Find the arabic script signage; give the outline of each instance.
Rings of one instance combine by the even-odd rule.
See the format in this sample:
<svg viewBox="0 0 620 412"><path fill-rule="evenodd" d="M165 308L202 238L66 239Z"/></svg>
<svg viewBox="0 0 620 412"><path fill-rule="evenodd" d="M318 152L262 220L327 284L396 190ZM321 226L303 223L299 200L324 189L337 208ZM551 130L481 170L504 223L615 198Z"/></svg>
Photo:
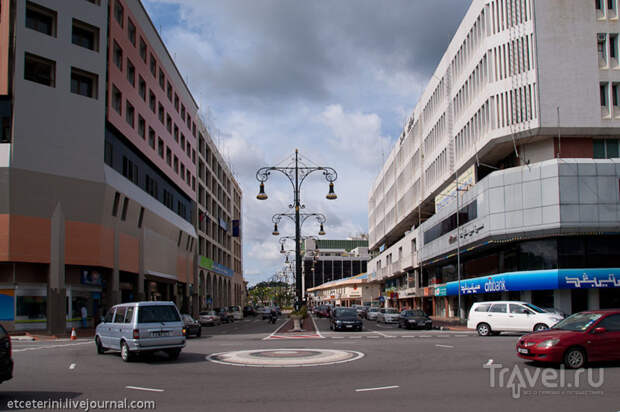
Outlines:
<svg viewBox="0 0 620 412"><path fill-rule="evenodd" d="M620 287L620 268L610 268L608 269L560 269L518 272L513 272L462 280L460 284L461 295L471 294L532 290L575 289ZM458 295L459 286L458 282L447 282L446 287L446 296Z"/></svg>

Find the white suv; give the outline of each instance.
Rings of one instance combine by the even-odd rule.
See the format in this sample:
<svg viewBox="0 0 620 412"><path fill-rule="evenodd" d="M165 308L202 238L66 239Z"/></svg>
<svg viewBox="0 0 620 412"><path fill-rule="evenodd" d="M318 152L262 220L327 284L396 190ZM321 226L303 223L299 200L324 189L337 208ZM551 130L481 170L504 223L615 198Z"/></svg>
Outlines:
<svg viewBox="0 0 620 412"><path fill-rule="evenodd" d="M530 303L519 301L496 301L494 302L480 302L474 303L470 310L467 325L471 329L476 329L480 336L487 336L504 332L526 332L537 331L547 329L563 319L562 317L554 313L547 312Z"/></svg>

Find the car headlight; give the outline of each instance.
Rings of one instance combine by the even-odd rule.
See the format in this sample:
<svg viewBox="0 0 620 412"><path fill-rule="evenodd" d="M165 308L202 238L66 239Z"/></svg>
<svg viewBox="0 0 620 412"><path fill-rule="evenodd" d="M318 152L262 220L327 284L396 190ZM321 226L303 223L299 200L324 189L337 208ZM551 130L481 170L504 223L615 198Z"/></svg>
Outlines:
<svg viewBox="0 0 620 412"><path fill-rule="evenodd" d="M340 324L343 322L340 320L336 320L336 324Z"/></svg>
<svg viewBox="0 0 620 412"><path fill-rule="evenodd" d="M547 340L546 340L537 344L536 347L541 348L549 348L555 345L559 342L559 339L549 339Z"/></svg>

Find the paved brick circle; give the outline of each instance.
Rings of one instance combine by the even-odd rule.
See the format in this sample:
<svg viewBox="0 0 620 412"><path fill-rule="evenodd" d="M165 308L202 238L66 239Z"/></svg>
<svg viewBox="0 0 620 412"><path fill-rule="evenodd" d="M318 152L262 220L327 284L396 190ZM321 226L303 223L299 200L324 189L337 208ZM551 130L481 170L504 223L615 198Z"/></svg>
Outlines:
<svg viewBox="0 0 620 412"><path fill-rule="evenodd" d="M217 353L207 356L208 361L220 364L238 366L261 367L299 367L332 365L357 360L365 356L361 352L346 350L320 349L259 349L252 350L225 352Z"/></svg>

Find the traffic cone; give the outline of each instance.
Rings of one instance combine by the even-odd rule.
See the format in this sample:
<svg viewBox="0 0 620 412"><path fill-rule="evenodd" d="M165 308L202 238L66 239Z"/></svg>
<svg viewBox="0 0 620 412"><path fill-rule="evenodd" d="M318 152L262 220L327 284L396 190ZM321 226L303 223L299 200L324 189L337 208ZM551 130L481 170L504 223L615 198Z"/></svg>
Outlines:
<svg viewBox="0 0 620 412"><path fill-rule="evenodd" d="M76 340L77 338L76 332L74 327L73 329L72 327L72 330L70 340Z"/></svg>

